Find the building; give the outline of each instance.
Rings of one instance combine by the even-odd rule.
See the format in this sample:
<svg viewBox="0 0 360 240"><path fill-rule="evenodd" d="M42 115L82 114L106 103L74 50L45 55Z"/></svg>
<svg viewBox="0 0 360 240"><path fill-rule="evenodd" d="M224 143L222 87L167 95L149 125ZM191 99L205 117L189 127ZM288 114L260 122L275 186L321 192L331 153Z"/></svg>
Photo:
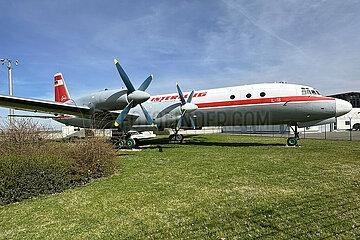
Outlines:
<svg viewBox="0 0 360 240"><path fill-rule="evenodd" d="M351 103L353 108L349 113L339 117L336 119L336 123L334 125L334 129L336 130L353 129L355 124L360 122L360 92L347 92L349 93L345 93L332 95L328 96L331 97L342 99L347 101Z"/></svg>
<svg viewBox="0 0 360 240"><path fill-rule="evenodd" d="M349 93L345 93L332 95L328 96L331 97L342 99L347 101L351 103L354 109L355 108L360 108L360 92L347 92Z"/></svg>

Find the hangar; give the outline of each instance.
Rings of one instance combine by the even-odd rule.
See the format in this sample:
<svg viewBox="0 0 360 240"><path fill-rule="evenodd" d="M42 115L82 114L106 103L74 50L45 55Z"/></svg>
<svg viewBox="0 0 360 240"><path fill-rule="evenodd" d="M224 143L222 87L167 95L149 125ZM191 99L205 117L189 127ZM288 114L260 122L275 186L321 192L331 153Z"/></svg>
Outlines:
<svg viewBox="0 0 360 240"><path fill-rule="evenodd" d="M354 129L356 128L356 124L360 124L360 92L347 92L349 93L345 93L332 95L328 96L331 97L342 99L347 101L351 103L353 108L350 112L342 116L338 117L336 122L334 125L334 130L351 129L349 128Z"/></svg>

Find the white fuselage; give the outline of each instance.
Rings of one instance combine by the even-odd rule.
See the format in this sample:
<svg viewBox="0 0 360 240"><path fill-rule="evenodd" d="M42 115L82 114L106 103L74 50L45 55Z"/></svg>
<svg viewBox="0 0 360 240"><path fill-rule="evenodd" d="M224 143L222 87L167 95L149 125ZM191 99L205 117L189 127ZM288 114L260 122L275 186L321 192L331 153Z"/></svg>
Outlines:
<svg viewBox="0 0 360 240"><path fill-rule="evenodd" d="M311 87L293 84L279 83L265 83L196 91L191 102L198 106L198 109L188 114L194 119L196 127L211 126L267 125L276 124L289 124L293 125L298 123L305 122L328 119L344 114L351 110L351 106L348 102L338 99L321 96L316 90ZM181 110L179 106L174 108L171 107L180 101L177 93L152 96L147 102L143 103L154 122L156 127L150 127L143 115L139 106L135 106L129 113L140 116L132 123L132 128L150 129L174 127L181 114ZM118 106L120 110L127 104L126 98L123 94L124 90L118 90L120 95L113 100L117 103L100 101L94 102L89 101L90 97L84 98L72 99L78 105L91 105L95 108L107 106L111 111ZM91 127L91 119L73 118L64 118L57 121L67 124L82 127ZM104 91L94 97L99 98L109 99ZM102 126L105 128L113 128L113 122L108 122ZM191 127L190 123L185 119L183 127ZM187 98L189 93L185 92L183 97ZM115 90L109 90L109 93L114 94Z"/></svg>

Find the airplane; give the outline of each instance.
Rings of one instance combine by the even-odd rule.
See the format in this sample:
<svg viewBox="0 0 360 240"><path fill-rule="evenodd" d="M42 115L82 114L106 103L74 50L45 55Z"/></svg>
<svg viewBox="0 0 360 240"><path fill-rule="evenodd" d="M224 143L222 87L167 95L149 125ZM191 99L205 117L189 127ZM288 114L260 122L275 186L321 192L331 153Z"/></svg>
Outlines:
<svg viewBox="0 0 360 240"><path fill-rule="evenodd" d="M133 130L139 132L171 128L175 132L169 136L169 141L182 143L184 136L178 133L180 129L200 129L207 126L226 126L267 125L288 124L293 130L294 136L287 139L287 146L297 146L299 138L298 127L311 126L335 122L335 118L348 113L353 108L350 103L341 99L322 96L317 90L311 87L297 84L287 84L286 82L254 84L186 92L184 94L176 82L177 93L151 96L146 91L153 79L152 74L136 89L117 60L115 59L115 64L121 78L127 89L104 90L76 98L71 98L63 77L61 73L54 74L55 94L55 101L50 101L12 96L0 95L0 106L21 110L54 114L49 116L40 116L46 118L51 118L63 124L85 128L116 129L121 132L118 143L120 147L133 147L137 144L132 135ZM30 117L26 115L17 115L21 117Z"/></svg>

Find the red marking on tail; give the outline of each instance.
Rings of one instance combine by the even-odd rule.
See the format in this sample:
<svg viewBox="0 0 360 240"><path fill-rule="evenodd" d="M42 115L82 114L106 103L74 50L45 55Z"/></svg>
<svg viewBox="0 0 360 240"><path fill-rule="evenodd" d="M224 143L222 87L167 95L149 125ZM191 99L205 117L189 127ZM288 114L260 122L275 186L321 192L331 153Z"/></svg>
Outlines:
<svg viewBox="0 0 360 240"><path fill-rule="evenodd" d="M61 73L56 73L54 77L55 81L55 101L58 102L66 102L66 101L70 100L70 96L67 89L66 85Z"/></svg>

